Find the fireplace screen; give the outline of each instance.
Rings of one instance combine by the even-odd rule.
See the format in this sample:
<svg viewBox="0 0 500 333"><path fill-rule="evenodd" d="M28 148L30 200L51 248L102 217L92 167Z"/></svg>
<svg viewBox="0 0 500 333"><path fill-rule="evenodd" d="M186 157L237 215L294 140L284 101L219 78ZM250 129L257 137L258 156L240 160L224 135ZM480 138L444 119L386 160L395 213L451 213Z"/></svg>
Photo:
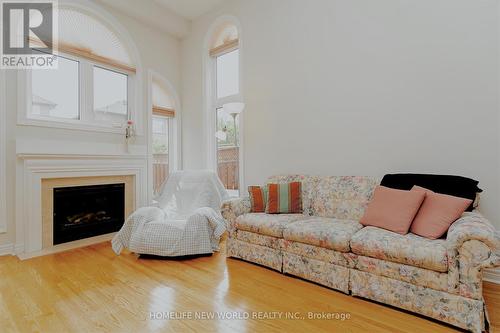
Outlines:
<svg viewBox="0 0 500 333"><path fill-rule="evenodd" d="M113 184L109 185L102 185L82 186L58 188L54 188L53 243L54 245L95 236L118 231L124 223L125 207L125 184Z"/></svg>

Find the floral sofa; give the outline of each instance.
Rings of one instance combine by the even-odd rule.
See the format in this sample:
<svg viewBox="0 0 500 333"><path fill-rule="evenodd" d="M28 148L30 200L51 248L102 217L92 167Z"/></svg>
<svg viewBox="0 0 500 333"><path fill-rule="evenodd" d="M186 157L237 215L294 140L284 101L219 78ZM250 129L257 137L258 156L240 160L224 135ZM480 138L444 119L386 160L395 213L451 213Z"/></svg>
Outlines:
<svg viewBox="0 0 500 333"><path fill-rule="evenodd" d="M303 214L280 214L250 213L250 202L248 198L233 199L222 203L222 213L229 226L229 236L227 242L227 256L243 259L341 291L408 310L475 332L482 332L487 326L485 305L482 294L482 272L484 268L500 266L500 237L494 226L477 211L466 213L451 226L445 239L431 240L412 234L402 235L374 227L363 227L359 222L379 181L370 177L347 176L320 177L299 175L272 176L267 182L302 181Z"/></svg>

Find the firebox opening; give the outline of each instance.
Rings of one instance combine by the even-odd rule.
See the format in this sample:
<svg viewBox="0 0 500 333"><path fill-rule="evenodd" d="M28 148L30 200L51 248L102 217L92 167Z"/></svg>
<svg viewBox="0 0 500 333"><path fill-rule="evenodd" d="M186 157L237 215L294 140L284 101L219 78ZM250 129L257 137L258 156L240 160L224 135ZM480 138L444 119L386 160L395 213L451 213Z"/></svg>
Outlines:
<svg viewBox="0 0 500 333"><path fill-rule="evenodd" d="M119 230L124 223L125 209L125 183L118 184L81 186L54 188L53 233L53 244L55 245L72 241L91 237L114 232Z"/></svg>

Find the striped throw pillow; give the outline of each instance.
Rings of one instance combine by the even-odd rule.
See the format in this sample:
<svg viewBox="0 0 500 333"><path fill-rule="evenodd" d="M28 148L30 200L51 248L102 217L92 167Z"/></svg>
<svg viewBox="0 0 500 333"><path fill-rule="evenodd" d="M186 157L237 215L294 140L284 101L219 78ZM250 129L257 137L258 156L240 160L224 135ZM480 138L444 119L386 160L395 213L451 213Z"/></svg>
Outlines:
<svg viewBox="0 0 500 333"><path fill-rule="evenodd" d="M258 186L248 186L248 190L251 203L251 212L265 212L266 208L267 196L267 189L266 187Z"/></svg>
<svg viewBox="0 0 500 333"><path fill-rule="evenodd" d="M301 190L302 182L291 182L289 183L285 183L275 184L271 183L267 185L267 198L266 213L272 214L287 213L302 213L302 188Z"/></svg>

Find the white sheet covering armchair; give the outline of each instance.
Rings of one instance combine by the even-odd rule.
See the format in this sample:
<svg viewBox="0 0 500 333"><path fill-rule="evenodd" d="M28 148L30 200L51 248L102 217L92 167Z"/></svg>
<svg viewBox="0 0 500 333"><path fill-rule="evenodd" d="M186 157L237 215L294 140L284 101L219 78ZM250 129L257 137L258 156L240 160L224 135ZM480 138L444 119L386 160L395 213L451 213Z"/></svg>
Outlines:
<svg viewBox="0 0 500 333"><path fill-rule="evenodd" d="M124 247L135 253L165 256L178 256L213 253L219 249L219 241L221 236L226 230L226 223L220 214L220 207L223 200L227 199L227 192L215 172L209 171L179 171L171 174L158 199L158 207L143 207L134 212L125 222L121 229L112 240L112 248L116 254L120 254Z"/></svg>

